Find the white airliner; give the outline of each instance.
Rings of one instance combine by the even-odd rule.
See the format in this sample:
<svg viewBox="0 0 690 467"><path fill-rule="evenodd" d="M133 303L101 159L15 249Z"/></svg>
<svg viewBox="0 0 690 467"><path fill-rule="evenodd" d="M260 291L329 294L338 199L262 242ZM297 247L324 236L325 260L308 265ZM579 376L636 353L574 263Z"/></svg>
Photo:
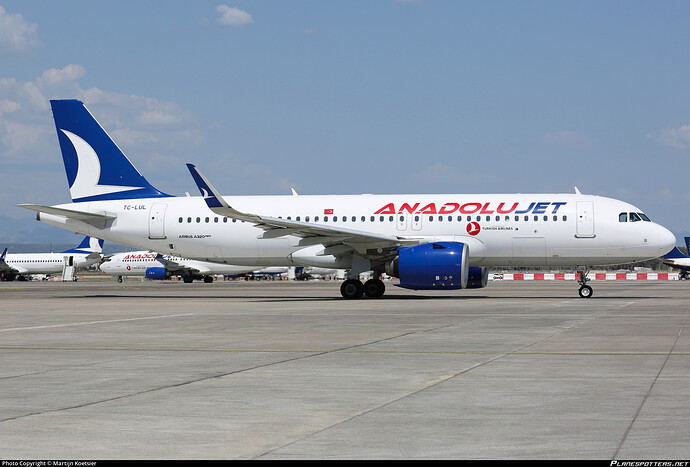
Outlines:
<svg viewBox="0 0 690 467"><path fill-rule="evenodd" d="M578 193L572 194L465 194L306 196L221 196L193 164L187 165L203 197L176 197L160 192L143 177L79 100L56 100L51 103L73 203L52 206L20 205L38 212L37 219L55 226L122 244L205 261L245 266L310 266L349 270L340 290L344 298L381 297L385 286L377 277L384 273L399 279L399 287L420 290L441 290L483 287L487 282L487 268L515 266L582 267L627 263L656 258L669 252L676 244L673 234L644 215L639 208L618 200ZM593 292L584 273L580 282L580 296L589 297ZM362 284L358 275L372 270L374 278ZM641 222L629 221L639 215Z"/></svg>
<svg viewBox="0 0 690 467"><path fill-rule="evenodd" d="M181 276L186 284L198 279L208 283L214 282L214 275L237 275L253 273L257 269L247 266L239 266L194 260L148 251L133 251L114 254L107 257L99 266L102 271L109 275L118 277L118 282L122 282L122 277L135 276L145 277L152 280L166 280L173 276ZM287 273L287 268L271 268L259 273Z"/></svg>
<svg viewBox="0 0 690 467"><path fill-rule="evenodd" d="M57 253L23 253L7 254L7 247L0 256L0 279L9 281L14 280L26 280L27 276L34 274L50 274L61 273L66 261L69 266L73 266L77 269L86 268L100 261L102 257L103 240L86 237L77 247Z"/></svg>
<svg viewBox="0 0 690 467"><path fill-rule="evenodd" d="M676 246L672 251L665 255L661 260L661 262L675 269L680 269L679 278L682 280L687 280L690 272L690 256L683 254ZM690 252L690 237L684 237L687 252Z"/></svg>

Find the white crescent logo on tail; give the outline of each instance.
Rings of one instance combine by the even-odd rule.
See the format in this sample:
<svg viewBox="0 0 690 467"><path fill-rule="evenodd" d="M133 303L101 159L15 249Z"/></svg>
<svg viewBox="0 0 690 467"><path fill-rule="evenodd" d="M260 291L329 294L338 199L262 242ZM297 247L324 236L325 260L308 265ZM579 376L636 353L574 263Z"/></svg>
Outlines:
<svg viewBox="0 0 690 467"><path fill-rule="evenodd" d="M73 183L70 188L70 192L72 199L76 199L93 196L133 190L144 188L139 186L100 185L99 182L101 171L100 161L96 152L85 140L75 134L63 129L60 130L69 138L75 149L77 155L78 163L77 173Z"/></svg>

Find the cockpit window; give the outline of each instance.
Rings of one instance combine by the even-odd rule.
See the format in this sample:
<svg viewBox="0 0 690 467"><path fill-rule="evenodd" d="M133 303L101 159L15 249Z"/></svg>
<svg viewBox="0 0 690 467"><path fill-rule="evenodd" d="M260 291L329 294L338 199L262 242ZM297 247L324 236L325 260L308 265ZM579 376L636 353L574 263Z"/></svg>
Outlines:
<svg viewBox="0 0 690 467"><path fill-rule="evenodd" d="M638 213L638 214L642 219L642 220L647 222L651 222L651 221L648 216L647 216L643 213Z"/></svg>
<svg viewBox="0 0 690 467"><path fill-rule="evenodd" d="M641 221L641 219L639 215L637 213L631 212L630 215L630 222L634 222Z"/></svg>
<svg viewBox="0 0 690 467"><path fill-rule="evenodd" d="M619 222L627 222L628 218L628 217L627 213L624 212L619 214Z"/></svg>

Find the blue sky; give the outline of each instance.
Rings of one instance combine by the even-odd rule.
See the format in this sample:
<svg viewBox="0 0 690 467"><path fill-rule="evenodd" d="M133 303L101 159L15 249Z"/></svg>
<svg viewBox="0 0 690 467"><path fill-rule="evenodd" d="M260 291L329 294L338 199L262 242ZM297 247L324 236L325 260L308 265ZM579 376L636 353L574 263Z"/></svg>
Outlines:
<svg viewBox="0 0 690 467"><path fill-rule="evenodd" d="M20 203L56 204L70 200L49 104L51 98L81 98L153 186L172 194L197 193L184 163L194 162L224 194L289 194L292 187L302 194L572 192L575 185L582 191L630 201L679 236L690 233L687 181L690 150L690 27L690 1L563 1L355 0L137 1L0 1L0 198L0 242L44 236L73 239L49 225L38 231L31 212L13 206Z"/></svg>

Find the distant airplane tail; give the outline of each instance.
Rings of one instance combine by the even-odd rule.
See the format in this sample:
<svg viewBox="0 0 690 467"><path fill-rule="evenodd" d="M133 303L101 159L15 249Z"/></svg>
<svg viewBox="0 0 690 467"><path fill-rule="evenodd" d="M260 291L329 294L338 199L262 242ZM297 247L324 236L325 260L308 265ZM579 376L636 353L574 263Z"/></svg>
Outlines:
<svg viewBox="0 0 690 467"><path fill-rule="evenodd" d="M68 100L50 100L70 190L73 202L165 197L170 196L154 188L138 171L80 100L70 99Z"/></svg>
<svg viewBox="0 0 690 467"><path fill-rule="evenodd" d="M684 237L685 242L686 246L686 250L688 255L690 255L690 237Z"/></svg>
<svg viewBox="0 0 690 467"><path fill-rule="evenodd" d="M104 242L103 240L90 237L86 236L82 241L77 247L67 250L66 250L61 253L80 253L84 254L97 253L99 254L102 253L102 249Z"/></svg>

